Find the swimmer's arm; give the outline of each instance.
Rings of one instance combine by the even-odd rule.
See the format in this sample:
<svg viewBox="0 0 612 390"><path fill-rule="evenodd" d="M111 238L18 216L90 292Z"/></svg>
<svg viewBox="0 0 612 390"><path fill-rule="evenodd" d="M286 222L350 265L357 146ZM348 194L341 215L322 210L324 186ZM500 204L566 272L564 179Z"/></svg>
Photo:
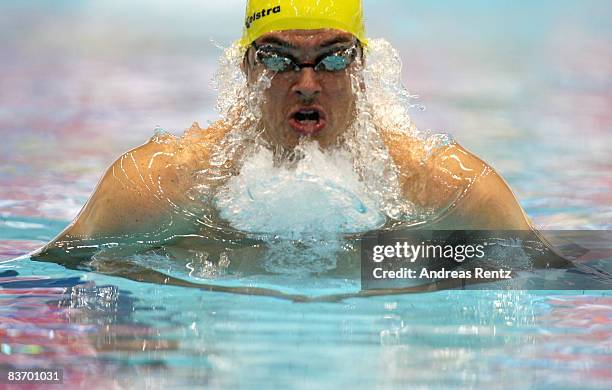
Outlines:
<svg viewBox="0 0 612 390"><path fill-rule="evenodd" d="M530 230L531 226L526 216L511 190L499 174L483 161L457 144L448 145L432 155L424 147L423 142L401 133L383 132L383 136L392 157L400 173L400 184L406 197L425 209L436 210L437 218L426 226L430 229L497 230Z"/></svg>
<svg viewBox="0 0 612 390"><path fill-rule="evenodd" d="M443 229L452 228L479 230L532 230L531 224L522 208L508 185L496 171L482 160L460 146L455 144L445 149L441 155L435 158L436 164L433 175L448 176L443 182L458 182L461 193L458 199L453 200L447 212L439 220L434 222L435 228ZM444 189L433 187L429 191L440 193L444 193ZM430 194L431 199L435 198L434 194Z"/></svg>
<svg viewBox="0 0 612 390"><path fill-rule="evenodd" d="M425 209L432 209L438 211L438 217L432 221L417 227L428 230L486 230L490 231L519 230L529 238L540 242L549 250L532 252L528 245L522 247L533 256L534 265L538 267L566 267L572 264L558 254L554 249L532 226L519 203L509 187L499 174L483 161L457 144L448 145L432 155L424 148L422 141L416 140L401 133L383 132L383 137L400 174L400 184L406 197Z"/></svg>
<svg viewBox="0 0 612 390"><path fill-rule="evenodd" d="M458 161L457 157L461 156L462 169L469 167L480 170L480 174L472 178L467 175L463 179L469 179L471 183L461 197L455 202L444 216L433 223L433 229L448 230L461 229L470 230L505 231L520 231L519 236L523 241L523 249L532 260L534 266L542 268L564 268L571 267L572 263L556 250L533 226L508 185L496 171L480 159L458 145L454 145L446 154L453 156L453 160ZM454 176L458 174L459 170L454 169Z"/></svg>
<svg viewBox="0 0 612 390"><path fill-rule="evenodd" d="M98 184L89 200L72 223L52 241L34 255L56 255L87 256L102 246L115 247L126 254L140 251L155 246L174 234L188 228L184 216L176 210L184 201L181 172L174 145L151 141L146 144L127 152L110 166Z"/></svg>
<svg viewBox="0 0 612 390"><path fill-rule="evenodd" d="M531 225L526 215L509 187L497 172L489 168L474 183L450 208L441 220L435 222L436 228L455 228L477 230L532 230Z"/></svg>

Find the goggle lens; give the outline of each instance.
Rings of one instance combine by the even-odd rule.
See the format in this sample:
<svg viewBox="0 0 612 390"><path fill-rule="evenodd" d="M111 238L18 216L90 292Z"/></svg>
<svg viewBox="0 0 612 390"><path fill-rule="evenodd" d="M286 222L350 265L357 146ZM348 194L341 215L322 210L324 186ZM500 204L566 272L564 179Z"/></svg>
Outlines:
<svg viewBox="0 0 612 390"><path fill-rule="evenodd" d="M305 67L312 67L316 71L338 72L346 70L355 60L357 51L354 46L328 55L324 57L316 64L298 64L291 58L270 48L258 48L256 54L257 61L263 65L268 70L278 73L293 71L298 71Z"/></svg>

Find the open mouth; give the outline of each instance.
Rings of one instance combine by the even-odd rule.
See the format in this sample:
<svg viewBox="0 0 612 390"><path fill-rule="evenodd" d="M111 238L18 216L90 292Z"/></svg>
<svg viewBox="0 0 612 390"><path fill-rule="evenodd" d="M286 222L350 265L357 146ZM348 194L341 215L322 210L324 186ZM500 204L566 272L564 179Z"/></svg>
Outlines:
<svg viewBox="0 0 612 390"><path fill-rule="evenodd" d="M292 112L289 116L289 125L297 132L303 135L312 135L322 130L326 124L326 117L324 111L317 107L303 107L292 111Z"/></svg>

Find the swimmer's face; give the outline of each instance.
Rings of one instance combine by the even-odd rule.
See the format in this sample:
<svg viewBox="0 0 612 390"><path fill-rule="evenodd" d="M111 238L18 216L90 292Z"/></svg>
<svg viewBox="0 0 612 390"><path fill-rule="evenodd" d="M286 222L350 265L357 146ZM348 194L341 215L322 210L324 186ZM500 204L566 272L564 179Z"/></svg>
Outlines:
<svg viewBox="0 0 612 390"><path fill-rule="evenodd" d="M322 30L294 30L269 33L257 39L247 53L244 65L249 83L256 83L264 71L272 76L271 86L264 93L264 102L262 108L262 124L265 130L263 135L272 145L286 149L291 149L296 146L301 138L306 137L318 141L322 148L335 144L350 125L354 117L355 99L352 89L350 74L362 59L361 48L356 38L352 34L330 29Z"/></svg>

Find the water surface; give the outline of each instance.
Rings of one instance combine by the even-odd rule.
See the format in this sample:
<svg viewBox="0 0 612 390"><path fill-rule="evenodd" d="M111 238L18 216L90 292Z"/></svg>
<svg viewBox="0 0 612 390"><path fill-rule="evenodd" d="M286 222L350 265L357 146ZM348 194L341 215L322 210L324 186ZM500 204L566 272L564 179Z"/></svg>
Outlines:
<svg viewBox="0 0 612 390"><path fill-rule="evenodd" d="M54 362L65 368L67 383L89 388L187 386L191 384L249 387L289 386L299 388L351 386L357 387L466 388L610 388L612 305L608 291L442 291L434 293L302 303L268 297L244 296L143 283L26 260L8 261L49 241L77 214L103 171L120 153L145 141L157 125L179 134L195 120L203 124L215 119L213 90L209 86L219 51L209 39L226 45L240 33L242 2L234 0L221 7L196 0L182 0L169 5L160 1L103 4L89 1L27 2L0 5L0 50L4 54L0 69L0 263L0 363L42 367ZM387 37L400 51L404 60L403 81L428 109L412 113L419 128L448 132L502 173L537 227L549 229L610 229L612 218L612 163L608 150L612 140L610 19L612 9L607 1L541 1L525 4L507 1L398 1L366 1L369 35ZM609 261L610 247L590 260Z"/></svg>

